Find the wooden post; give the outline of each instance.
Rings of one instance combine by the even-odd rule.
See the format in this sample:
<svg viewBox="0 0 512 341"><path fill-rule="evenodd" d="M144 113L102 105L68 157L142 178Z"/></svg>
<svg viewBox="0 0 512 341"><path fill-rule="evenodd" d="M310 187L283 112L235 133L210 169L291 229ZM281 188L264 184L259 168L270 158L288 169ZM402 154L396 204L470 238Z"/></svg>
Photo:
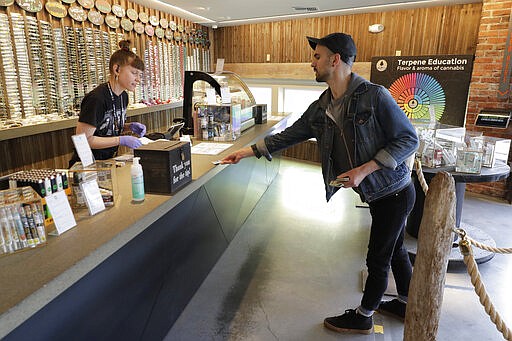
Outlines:
<svg viewBox="0 0 512 341"><path fill-rule="evenodd" d="M418 340L427 341L436 339L442 303L445 278L449 255L453 240L452 230L455 226L455 183L453 177L448 172L440 172L433 178L426 196L422 219L419 231L417 251L412 279L410 286L405 320L404 341L414 341Z"/></svg>

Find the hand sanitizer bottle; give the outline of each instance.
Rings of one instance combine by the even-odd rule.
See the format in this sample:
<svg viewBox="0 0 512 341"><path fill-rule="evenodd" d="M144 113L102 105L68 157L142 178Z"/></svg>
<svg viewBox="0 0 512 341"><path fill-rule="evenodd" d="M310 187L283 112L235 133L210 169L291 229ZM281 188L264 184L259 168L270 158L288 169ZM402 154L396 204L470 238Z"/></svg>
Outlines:
<svg viewBox="0 0 512 341"><path fill-rule="evenodd" d="M144 201L145 196L144 189L144 185L142 165L139 163L140 157L133 157L133 163L131 167L131 174L132 194L132 198L133 202L140 202Z"/></svg>

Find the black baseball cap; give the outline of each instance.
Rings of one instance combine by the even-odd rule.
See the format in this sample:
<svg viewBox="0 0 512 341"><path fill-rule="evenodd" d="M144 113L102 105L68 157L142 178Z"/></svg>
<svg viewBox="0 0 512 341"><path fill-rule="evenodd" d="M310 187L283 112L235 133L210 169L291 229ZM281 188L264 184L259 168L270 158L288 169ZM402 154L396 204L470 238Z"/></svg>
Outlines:
<svg viewBox="0 0 512 341"><path fill-rule="evenodd" d="M322 38L306 37L312 49L315 49L318 44L326 47L330 50L335 53L339 53L343 61L347 63L350 61L351 57L355 57L351 60L353 62L357 53L356 47L354 42L351 36L347 34L343 33L332 33Z"/></svg>

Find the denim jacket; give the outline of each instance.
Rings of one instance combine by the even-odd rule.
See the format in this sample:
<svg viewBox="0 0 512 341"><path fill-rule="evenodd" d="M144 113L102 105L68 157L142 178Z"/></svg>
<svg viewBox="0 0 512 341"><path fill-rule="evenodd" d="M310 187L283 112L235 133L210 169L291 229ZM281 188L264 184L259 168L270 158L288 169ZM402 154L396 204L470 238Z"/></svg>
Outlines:
<svg viewBox="0 0 512 341"><path fill-rule="evenodd" d="M372 83L353 73L351 83L355 82L359 84L349 96L346 117L352 120L355 140L353 160L355 168L373 159L378 163L381 168L367 176L359 185L357 190L364 201L371 202L397 192L407 186L410 181L410 170L404 161L415 152L418 146L418 139L413 126L387 90L383 87ZM321 156L321 162L327 201L339 188L330 186L329 182L339 174L334 174L331 156L333 145L333 135L336 131L336 124L325 112L330 99L330 90L327 89L318 100L314 101L298 120L294 124L278 134L267 136L256 144L260 153L270 159L270 154L311 138L316 138Z"/></svg>

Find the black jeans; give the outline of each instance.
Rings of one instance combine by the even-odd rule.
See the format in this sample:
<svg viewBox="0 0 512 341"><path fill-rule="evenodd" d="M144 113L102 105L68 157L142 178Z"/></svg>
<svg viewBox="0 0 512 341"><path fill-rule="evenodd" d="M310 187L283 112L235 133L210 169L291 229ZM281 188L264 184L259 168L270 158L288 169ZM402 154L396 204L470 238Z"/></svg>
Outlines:
<svg viewBox="0 0 512 341"><path fill-rule="evenodd" d="M399 295L407 297L412 273L412 267L407 251L403 245L405 226L406 220L415 202L415 187L411 183L399 192L373 202L369 204L372 222L366 262L368 270L368 277L365 286L361 304L364 309L375 310L379 305L388 283L388 273L390 265L394 276L397 289Z"/></svg>

